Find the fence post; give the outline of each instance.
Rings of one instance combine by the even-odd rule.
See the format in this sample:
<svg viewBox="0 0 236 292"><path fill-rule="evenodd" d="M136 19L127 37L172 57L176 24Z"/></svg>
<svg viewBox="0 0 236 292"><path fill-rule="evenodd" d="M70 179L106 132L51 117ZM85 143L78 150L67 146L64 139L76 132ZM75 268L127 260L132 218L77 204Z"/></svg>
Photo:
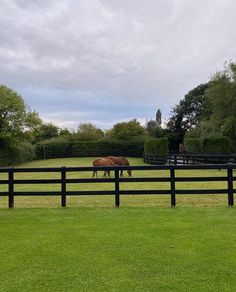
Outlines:
<svg viewBox="0 0 236 292"><path fill-rule="evenodd" d="M61 207L66 207L66 167L64 166L62 167L61 168Z"/></svg>
<svg viewBox="0 0 236 292"><path fill-rule="evenodd" d="M175 186L175 171L174 167L171 167L170 170L170 179L171 195L171 206L173 209L176 205L176 201Z"/></svg>
<svg viewBox="0 0 236 292"><path fill-rule="evenodd" d="M115 171L115 206L118 207L120 206L120 199L119 184L119 170L116 166Z"/></svg>
<svg viewBox="0 0 236 292"><path fill-rule="evenodd" d="M9 179L8 188L9 195L8 200L8 204L9 208L13 208L14 206L14 168L13 166L10 170L9 168L8 179Z"/></svg>
<svg viewBox="0 0 236 292"><path fill-rule="evenodd" d="M232 168L228 168L227 170L227 174L228 180L227 179L228 185L228 205L229 207L233 207L234 205L234 198L233 183L233 170Z"/></svg>

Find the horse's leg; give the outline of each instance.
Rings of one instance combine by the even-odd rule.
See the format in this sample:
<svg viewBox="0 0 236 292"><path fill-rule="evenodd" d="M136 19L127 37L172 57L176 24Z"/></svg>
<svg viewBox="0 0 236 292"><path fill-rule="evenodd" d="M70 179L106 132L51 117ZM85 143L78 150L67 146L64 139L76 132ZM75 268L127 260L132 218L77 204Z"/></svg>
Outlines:
<svg viewBox="0 0 236 292"><path fill-rule="evenodd" d="M120 177L123 177L123 170L121 170L120 175Z"/></svg>

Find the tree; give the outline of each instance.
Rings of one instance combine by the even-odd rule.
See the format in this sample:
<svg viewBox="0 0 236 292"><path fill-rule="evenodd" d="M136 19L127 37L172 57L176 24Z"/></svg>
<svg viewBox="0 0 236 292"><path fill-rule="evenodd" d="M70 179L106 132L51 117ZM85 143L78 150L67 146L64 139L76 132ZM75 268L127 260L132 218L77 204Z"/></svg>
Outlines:
<svg viewBox="0 0 236 292"><path fill-rule="evenodd" d="M115 124L112 128L110 132L110 135L114 138L120 140L130 140L136 137L144 135L145 133L144 129L136 119L134 119L128 122L123 122Z"/></svg>
<svg viewBox="0 0 236 292"><path fill-rule="evenodd" d="M146 122L145 129L146 131L150 136L159 138L164 136L165 135L165 131L162 127L161 111L159 108L156 113L156 120L149 120Z"/></svg>
<svg viewBox="0 0 236 292"><path fill-rule="evenodd" d="M59 136L59 127L58 127L52 123L44 123L38 128L38 132L36 136L36 141L40 141L47 140L53 138L55 138Z"/></svg>
<svg viewBox="0 0 236 292"><path fill-rule="evenodd" d="M146 122L145 129L148 134L149 135L153 137L160 138L165 136L166 134L165 128L164 130L161 126L158 126L158 122L157 124L156 120L150 120Z"/></svg>
<svg viewBox="0 0 236 292"><path fill-rule="evenodd" d="M209 88L205 91L205 106L203 111L201 120L196 130L201 137L218 136L227 136L234 140L236 139L236 114L235 116L236 108L236 64L231 63L227 64L222 72L217 72L211 79Z"/></svg>
<svg viewBox="0 0 236 292"><path fill-rule="evenodd" d="M156 130L157 128L157 124L156 120L150 120L146 122L145 128L148 134L151 136L155 137Z"/></svg>
<svg viewBox="0 0 236 292"><path fill-rule="evenodd" d="M100 139L104 137L104 132L100 129L98 128L94 125L90 123L81 123L78 128L77 133L76 133L73 135L73 139L83 141L95 141Z"/></svg>
<svg viewBox="0 0 236 292"><path fill-rule="evenodd" d="M59 136L68 137L68 138L71 137L72 133L71 132L68 128L60 128L59 131Z"/></svg>
<svg viewBox="0 0 236 292"><path fill-rule="evenodd" d="M202 113L205 106L205 92L210 85L209 83L205 83L207 84L202 84L198 86L192 90L188 92L180 102L172 109L171 116L168 121L166 126L169 131L176 133L179 137L183 137L186 131L189 131L195 128L199 122L201 118Z"/></svg>
<svg viewBox="0 0 236 292"><path fill-rule="evenodd" d="M20 139L21 141L27 139L28 136L26 134L34 131L41 124L41 120L36 112L30 110L26 105L22 97L18 93L11 89L3 85L0 85L0 139L3 141L18 140Z"/></svg>
<svg viewBox="0 0 236 292"><path fill-rule="evenodd" d="M156 113L156 119L157 127L161 128L162 120L162 116L161 111L159 108Z"/></svg>

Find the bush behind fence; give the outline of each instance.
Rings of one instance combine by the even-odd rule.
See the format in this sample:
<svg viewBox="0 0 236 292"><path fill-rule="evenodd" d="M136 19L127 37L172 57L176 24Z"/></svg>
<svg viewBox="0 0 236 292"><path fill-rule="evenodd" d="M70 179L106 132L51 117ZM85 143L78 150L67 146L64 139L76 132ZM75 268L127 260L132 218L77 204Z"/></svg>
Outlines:
<svg viewBox="0 0 236 292"><path fill-rule="evenodd" d="M36 154L38 159L43 159L61 157L80 157L95 156L93 157L102 156L106 156L110 155L119 156L142 157L143 154L144 142L142 141L89 141L71 142L61 139L60 140L56 139L52 140L51 140L38 144L36 150Z"/></svg>

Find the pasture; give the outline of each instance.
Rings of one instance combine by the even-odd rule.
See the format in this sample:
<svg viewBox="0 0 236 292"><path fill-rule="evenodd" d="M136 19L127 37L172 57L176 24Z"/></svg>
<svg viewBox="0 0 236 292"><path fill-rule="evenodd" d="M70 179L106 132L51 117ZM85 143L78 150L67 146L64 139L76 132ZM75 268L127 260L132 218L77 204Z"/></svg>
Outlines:
<svg viewBox="0 0 236 292"><path fill-rule="evenodd" d="M236 219L235 208L227 208L227 195L177 195L177 208L170 209L170 195L151 195L125 196L121 197L121 208L114 208L114 196L68 196L66 208L60 208L60 197L15 197L15 209L7 209L7 197L0 197L0 256L1 260L0 271L1 276L0 291L161 291L234 291L236 287L236 227L234 223ZM69 159L55 159L26 163L20 167L91 166L93 158L73 158ZM218 188L225 187L226 182L198 182L192 183L182 182L177 184L178 188L191 189L197 186L204 189L213 187ZM109 183L84 185L73 184L69 186L72 191L81 188L88 190L111 189ZM209 170L192 170L187 174L195 176L225 176L225 171ZM133 189L165 189L167 183L139 183L131 184ZM15 190L57 190L57 186L31 185L17 185ZM26 174L16 173L17 178L56 178L57 174L35 173ZM132 176L167 176L167 171L134 171ZM91 177L92 173L71 173L71 177ZM141 158L130 159L131 165L144 165ZM178 176L186 176L185 172L179 169ZM123 183L121 187L125 188L127 183ZM103 177L101 171L98 177ZM2 173L0 179L5 179Z"/></svg>
<svg viewBox="0 0 236 292"><path fill-rule="evenodd" d="M150 291L236 291L236 227L234 223L236 219L235 209L223 208L199 208L193 207L172 209L168 208L137 207L111 208L82 208L50 209L43 208L31 209L1 209L0 214L0 255L1 259L0 272L1 276L0 291Z"/></svg>
<svg viewBox="0 0 236 292"><path fill-rule="evenodd" d="M176 195L177 206L205 206L203 207L223 206L227 206L227 195L211 195ZM170 195L134 195L130 196L124 195L121 198L121 207L126 206L130 206L135 207L139 206L162 207L169 207L170 203ZM65 166L69 167L88 166L92 166L92 162L94 158L71 158L51 159L31 162L19 166L24 167L58 167ZM100 196L67 196L67 206L71 207L73 206L90 207L88 206L110 207L114 207L114 196ZM15 197L15 207L19 208L22 207L60 207L60 198L55 196L45 197ZM227 188L227 182L176 182L176 189L214 189ZM161 190L169 188L169 182L136 182L134 183L122 183L119 189L146 189ZM190 176L198 177L203 176L213 176L217 177L226 176L226 171L210 170L178 170L175 175L179 177ZM115 188L112 183L86 183L84 184L69 184L67 189L68 191L85 190L110 190ZM60 185L42 185L15 185L15 191L60 191ZM59 179L60 173L17 173L15 176L16 179ZM155 170L151 171L133 171L133 177L168 177L169 173L167 170ZM92 178L92 172L82 172L78 173L74 172L68 174L68 178ZM132 166L145 165L141 158L129 158L130 162ZM7 207L7 197L0 197L0 208ZM0 185L1 191L7 191L7 186ZM0 179L7 179L7 174L0 174ZM102 177L103 172L99 172L97 176Z"/></svg>

